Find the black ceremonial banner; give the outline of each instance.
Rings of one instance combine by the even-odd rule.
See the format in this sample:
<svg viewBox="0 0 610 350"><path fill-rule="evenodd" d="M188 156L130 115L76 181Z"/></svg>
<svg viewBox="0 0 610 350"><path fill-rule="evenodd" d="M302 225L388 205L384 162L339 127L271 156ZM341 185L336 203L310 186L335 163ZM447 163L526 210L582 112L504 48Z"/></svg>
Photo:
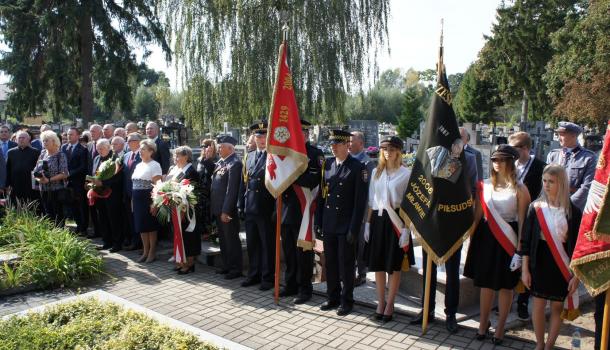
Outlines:
<svg viewBox="0 0 610 350"><path fill-rule="evenodd" d="M420 142L408 186L401 205L401 216L405 222L414 224L414 233L419 237L423 247L436 264L443 264L472 232L474 216L474 202L465 173L466 163L456 117L451 105L452 100L442 59L442 47L437 70L437 88L432 98L430 111Z"/></svg>

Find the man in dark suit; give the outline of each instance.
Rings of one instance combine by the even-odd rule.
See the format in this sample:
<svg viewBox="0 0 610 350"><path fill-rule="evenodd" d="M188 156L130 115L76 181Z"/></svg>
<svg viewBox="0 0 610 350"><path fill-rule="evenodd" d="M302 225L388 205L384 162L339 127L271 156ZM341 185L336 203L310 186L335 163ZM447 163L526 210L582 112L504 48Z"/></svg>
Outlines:
<svg viewBox="0 0 610 350"><path fill-rule="evenodd" d="M102 127L98 124L92 124L89 129L91 137L91 141L87 144L88 160L87 171L87 175L95 175L95 171L93 168L93 164L94 160L98 155L97 145L97 141L101 138L102 134ZM82 203L84 216L83 215L84 222L84 226L87 228L89 225L89 217L91 217L92 222L94 230L92 234L88 235L89 238L99 237L99 231L100 230L96 231L95 227L100 227L100 225L97 221L98 216L95 207L88 205L88 201L85 197L85 199Z"/></svg>
<svg viewBox="0 0 610 350"><path fill-rule="evenodd" d="M127 141L129 150L123 157L123 167L121 171L123 172L123 209L125 213L127 213L125 222L124 222L126 234L125 241L126 243L125 250L138 250L142 245L139 232L135 232L133 221L132 200L132 194L133 186L132 177L135 167L142 161L139 152L139 146L142 139L140 134L135 132L128 135Z"/></svg>
<svg viewBox="0 0 610 350"><path fill-rule="evenodd" d="M530 135L525 132L518 132L509 136L508 140L509 144L519 151L519 158L515 163L517 171L517 179L525 184L530 194L532 201L539 197L542 186L542 174L546 163L530 155L532 147L532 141ZM517 300L517 313L520 320L526 321L530 319L528 308L530 294L527 288L524 292L519 294Z"/></svg>
<svg viewBox="0 0 610 350"><path fill-rule="evenodd" d="M79 140L80 136L80 131L74 127L69 129L67 133L69 143L62 145L61 150L66 156L68 161L68 187L72 188L74 195L74 200L69 209L77 225L77 231L82 235L86 235L87 226L84 224L87 222L83 217L88 214L82 204L86 201L85 190L85 178L87 174L88 152L86 148L80 144Z"/></svg>
<svg viewBox="0 0 610 350"><path fill-rule="evenodd" d="M9 127L5 125L4 125L0 127L0 144L3 157L6 161L8 155L8 151L13 148L17 147L17 143L13 141L10 140L11 134Z"/></svg>
<svg viewBox="0 0 610 350"><path fill-rule="evenodd" d="M241 285L247 287L261 282L259 290L268 290L273 288L274 282L275 235L271 219L274 208L274 199L265 186L265 171L267 154L266 147L267 121L263 120L249 127L256 141L256 149L248 153L245 166L244 178L241 184L239 205L240 215L245 218L246 236L249 268L246 280Z"/></svg>
<svg viewBox="0 0 610 350"><path fill-rule="evenodd" d="M320 308L324 311L333 309L338 307L337 315L342 316L349 314L353 308L353 298L355 259L355 250L358 243L358 236L362 225L368 187L368 174L364 165L349 154L347 145L350 140L350 133L342 130L331 130L329 139L334 157L325 162L322 186L323 195L318 202L316 221L317 226L323 234L324 251L326 260L327 294L328 299Z"/></svg>
<svg viewBox="0 0 610 350"><path fill-rule="evenodd" d="M212 175L210 209L212 215L215 219L217 224L221 254L223 262L223 268L216 272L225 275L225 279L234 279L242 276L242 248L239 236L240 225L237 206L238 202L240 184L242 180L242 163L235 153L234 146L238 143L232 136L220 136L217 140L220 158Z"/></svg>
<svg viewBox="0 0 610 350"><path fill-rule="evenodd" d="M446 280L445 303L445 309L446 319L445 326L449 333L456 333L458 330L456 315L459 304L459 295L460 289L459 272L461 257L462 245L456 251L445 263ZM475 155L464 150L464 154L466 161L465 175L470 188L472 197L476 203L477 193L477 183L478 179L477 166ZM435 298L437 286L437 265L432 263L430 290L429 313L428 321L432 323L435 319ZM427 275L426 274L427 261L428 257L426 251L422 249L423 255L423 276ZM409 322L412 324L421 324L423 320L423 310L414 319ZM425 292L425 280L422 286L422 296ZM462 140L464 140L464 134L462 134Z"/></svg>
<svg viewBox="0 0 610 350"><path fill-rule="evenodd" d="M18 146L9 151L6 163L6 187L10 189L10 197L13 201L18 200L28 202L38 201L39 197L38 193L32 189L31 173L36 164L41 151L35 149L30 146L30 135L25 131L18 131L17 136Z"/></svg>
<svg viewBox="0 0 610 350"><path fill-rule="evenodd" d="M312 190L321 184L321 170L324 160L324 156L322 151L308 142L311 124L305 120L301 120L303 136L306 141L306 152L309 160L307 170L296 179L292 186L288 187L282 194L281 241L286 267L284 280L285 286L280 290L279 297L298 295L293 301L296 304L302 304L311 299L313 287L311 282L313 273L314 253L312 249L305 250L297 245L302 218L301 205L293 186L305 187Z"/></svg>
<svg viewBox="0 0 610 350"><path fill-rule="evenodd" d="M482 163L482 157L481 152L469 145L470 137L470 133L463 127L459 128L462 141L464 144L464 151L471 154L475 156L476 161L477 181L482 181L484 177Z"/></svg>
<svg viewBox="0 0 610 350"><path fill-rule="evenodd" d="M146 126L146 133L147 137L155 143L157 147L157 150L154 154L152 158L160 164L162 171L164 175L168 172L170 165L170 151L168 142L163 141L161 136L159 133L159 126L154 122L149 122Z"/></svg>

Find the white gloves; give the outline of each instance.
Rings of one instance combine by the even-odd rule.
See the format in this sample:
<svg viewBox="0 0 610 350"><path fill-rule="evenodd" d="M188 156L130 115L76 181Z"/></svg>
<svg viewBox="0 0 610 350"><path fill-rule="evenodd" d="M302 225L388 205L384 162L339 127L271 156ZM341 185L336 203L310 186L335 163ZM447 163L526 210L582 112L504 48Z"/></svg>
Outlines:
<svg viewBox="0 0 610 350"><path fill-rule="evenodd" d="M401 229L401 234L399 240L399 244L400 248L402 248L406 247L409 243L409 238L408 231L406 228L402 228L404 229Z"/></svg>
<svg viewBox="0 0 610 350"><path fill-rule="evenodd" d="M370 223L368 222L365 223L364 234L364 239L366 243L368 243L370 238Z"/></svg>
<svg viewBox="0 0 610 350"><path fill-rule="evenodd" d="M511 261L510 266L509 266L511 271L513 271L513 272L522 267L522 258L520 255L516 254L514 254Z"/></svg>

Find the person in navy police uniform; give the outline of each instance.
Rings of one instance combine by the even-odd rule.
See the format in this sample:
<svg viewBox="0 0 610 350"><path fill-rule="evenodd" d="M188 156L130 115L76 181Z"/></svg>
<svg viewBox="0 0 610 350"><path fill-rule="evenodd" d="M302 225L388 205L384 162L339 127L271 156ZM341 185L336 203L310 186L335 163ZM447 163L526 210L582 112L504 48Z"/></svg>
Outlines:
<svg viewBox="0 0 610 350"><path fill-rule="evenodd" d="M246 280L240 285L247 287L260 283L259 290L270 290L274 284L275 235L271 220L275 205L274 199L265 186L265 168L267 155L266 148L267 120L262 120L249 127L256 142L256 149L248 153L244 166L243 179L241 183L238 206L240 214L245 219L246 236L248 256L248 274Z"/></svg>
<svg viewBox="0 0 610 350"><path fill-rule="evenodd" d="M320 306L322 311L338 308L337 315L342 316L349 314L352 310L354 301L353 294L354 285L355 251L362 222L368 187L368 173L364 164L350 155L348 151L348 144L351 134L342 130L331 130L329 139L334 157L327 160L323 170L322 195L318 204L316 219L317 231L322 233L326 260L327 294L328 300Z"/></svg>

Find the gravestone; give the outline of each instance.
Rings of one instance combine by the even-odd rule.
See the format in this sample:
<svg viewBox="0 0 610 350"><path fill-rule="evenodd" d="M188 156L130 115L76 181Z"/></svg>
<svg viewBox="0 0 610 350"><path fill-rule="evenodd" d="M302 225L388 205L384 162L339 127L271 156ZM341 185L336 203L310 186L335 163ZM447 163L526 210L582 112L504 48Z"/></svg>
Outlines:
<svg viewBox="0 0 610 350"><path fill-rule="evenodd" d="M372 120L352 120L348 121L349 131L360 131L364 133L364 146L366 147L379 145L379 135L378 137L379 129L379 125L378 121Z"/></svg>

